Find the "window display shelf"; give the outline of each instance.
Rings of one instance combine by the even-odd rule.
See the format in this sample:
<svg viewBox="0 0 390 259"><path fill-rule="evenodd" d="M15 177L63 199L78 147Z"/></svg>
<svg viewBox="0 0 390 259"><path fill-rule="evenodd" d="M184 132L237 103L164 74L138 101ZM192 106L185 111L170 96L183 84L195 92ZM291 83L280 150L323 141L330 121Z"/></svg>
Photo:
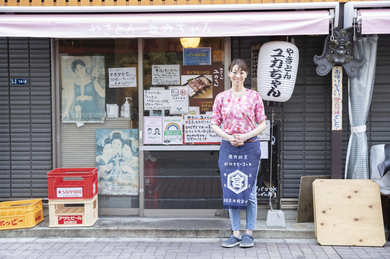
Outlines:
<svg viewBox="0 0 390 259"><path fill-rule="evenodd" d="M147 151L209 151L207 150L214 151L218 151L220 147L219 145L150 145L146 146L140 146L140 150Z"/></svg>

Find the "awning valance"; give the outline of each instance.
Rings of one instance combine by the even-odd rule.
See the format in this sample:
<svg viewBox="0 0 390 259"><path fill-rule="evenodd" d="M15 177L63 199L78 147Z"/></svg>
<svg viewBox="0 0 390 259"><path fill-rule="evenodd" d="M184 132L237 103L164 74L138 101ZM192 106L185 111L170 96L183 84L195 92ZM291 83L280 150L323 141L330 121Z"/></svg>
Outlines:
<svg viewBox="0 0 390 259"><path fill-rule="evenodd" d="M188 37L213 37L236 36L289 35L313 35L328 34L330 15L329 10L318 10L314 11L278 11L274 12L260 11L241 12L177 13L127 13L105 14L0 14L0 37L34 37L57 38L111 38Z"/></svg>
<svg viewBox="0 0 390 259"><path fill-rule="evenodd" d="M361 17L362 34L390 34L390 9L361 9L360 11L359 9L360 19Z"/></svg>

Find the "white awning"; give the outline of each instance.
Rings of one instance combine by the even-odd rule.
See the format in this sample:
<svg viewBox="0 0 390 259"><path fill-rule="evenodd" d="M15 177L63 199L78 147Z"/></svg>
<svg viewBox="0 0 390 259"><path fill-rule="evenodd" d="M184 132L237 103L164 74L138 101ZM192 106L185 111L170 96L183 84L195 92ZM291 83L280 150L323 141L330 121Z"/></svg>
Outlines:
<svg viewBox="0 0 390 259"><path fill-rule="evenodd" d="M359 14L361 21L361 30L362 34L390 34L390 9L361 9L359 10Z"/></svg>
<svg viewBox="0 0 390 259"><path fill-rule="evenodd" d="M190 13L186 12L176 13L126 13L104 14L0 14L0 37L33 37L56 38L138 38L193 37L205 37L287 35L313 35L328 34L331 16L328 10L309 10L305 11L274 11L224 12Z"/></svg>

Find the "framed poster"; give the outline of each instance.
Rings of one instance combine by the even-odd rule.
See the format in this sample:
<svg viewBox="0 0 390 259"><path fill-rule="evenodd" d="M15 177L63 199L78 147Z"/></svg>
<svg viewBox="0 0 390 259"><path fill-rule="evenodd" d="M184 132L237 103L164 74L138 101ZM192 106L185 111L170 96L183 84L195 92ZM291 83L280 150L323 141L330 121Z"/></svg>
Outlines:
<svg viewBox="0 0 390 259"><path fill-rule="evenodd" d="M105 79L104 56L61 56L61 74L62 96L62 122L103 122L105 117Z"/></svg>
<svg viewBox="0 0 390 259"><path fill-rule="evenodd" d="M138 129L96 129L96 166L98 170L98 186L99 194L112 195L138 195L138 187L139 183L138 170Z"/></svg>

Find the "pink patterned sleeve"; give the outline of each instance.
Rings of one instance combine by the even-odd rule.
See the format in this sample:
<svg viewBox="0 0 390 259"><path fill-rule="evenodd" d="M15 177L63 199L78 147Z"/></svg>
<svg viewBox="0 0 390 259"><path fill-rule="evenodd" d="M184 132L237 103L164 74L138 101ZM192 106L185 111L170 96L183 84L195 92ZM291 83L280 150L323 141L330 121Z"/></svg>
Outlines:
<svg viewBox="0 0 390 259"><path fill-rule="evenodd" d="M213 113L211 123L212 124L220 126L222 123L222 116L221 112L222 108L222 100L221 95L217 95L214 102L213 107Z"/></svg>
<svg viewBox="0 0 390 259"><path fill-rule="evenodd" d="M261 97L259 93L257 93L256 98L255 115L256 123L260 124L262 122L267 119L266 115L265 114L264 105Z"/></svg>

